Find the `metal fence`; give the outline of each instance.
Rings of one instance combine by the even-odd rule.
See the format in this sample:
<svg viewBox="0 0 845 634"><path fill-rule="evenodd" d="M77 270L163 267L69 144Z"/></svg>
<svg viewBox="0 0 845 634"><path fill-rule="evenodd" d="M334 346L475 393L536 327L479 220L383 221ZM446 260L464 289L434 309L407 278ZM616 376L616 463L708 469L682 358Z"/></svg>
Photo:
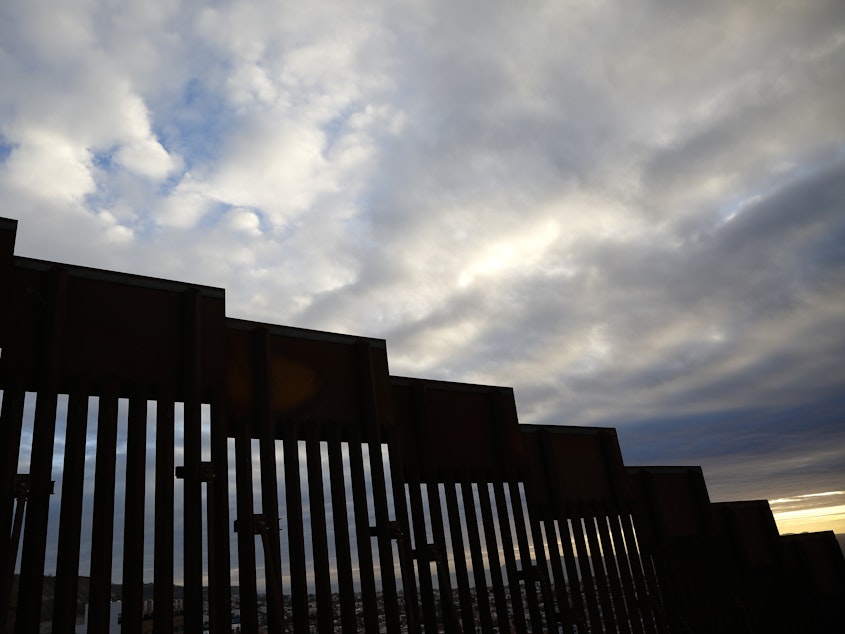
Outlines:
<svg viewBox="0 0 845 634"><path fill-rule="evenodd" d="M389 376L385 341L226 318L224 290L60 264L14 256L15 221L0 219L0 540L0 632L107 632L113 625L117 596L120 632L256 632L812 632L845 631L845 564L832 532L779 537L767 502L710 503L699 467L625 467L614 429L518 425L512 389Z"/></svg>

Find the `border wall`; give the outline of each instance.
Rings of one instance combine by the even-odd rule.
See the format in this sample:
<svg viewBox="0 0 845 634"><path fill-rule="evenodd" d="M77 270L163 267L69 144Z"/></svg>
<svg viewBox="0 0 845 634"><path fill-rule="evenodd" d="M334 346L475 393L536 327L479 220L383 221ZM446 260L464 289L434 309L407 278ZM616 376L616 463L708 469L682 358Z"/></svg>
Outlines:
<svg viewBox="0 0 845 634"><path fill-rule="evenodd" d="M512 389L390 376L385 341L227 318L224 290L14 256L17 222L0 218L0 632L78 632L83 601L88 632L107 632L116 587L120 587L122 632L282 632L824 632L845 631L845 561L832 532L779 536L767 501L711 503L700 467L625 466L613 428L519 425ZM17 470L25 448L29 456L26 471Z"/></svg>

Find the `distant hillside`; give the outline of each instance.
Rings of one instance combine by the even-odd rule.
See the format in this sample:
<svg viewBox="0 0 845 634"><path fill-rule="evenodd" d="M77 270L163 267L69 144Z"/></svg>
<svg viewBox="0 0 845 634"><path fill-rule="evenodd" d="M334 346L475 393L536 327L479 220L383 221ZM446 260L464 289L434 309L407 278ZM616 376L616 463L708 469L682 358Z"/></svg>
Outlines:
<svg viewBox="0 0 845 634"><path fill-rule="evenodd" d="M45 575L43 584L40 621L51 620L53 612L55 593L55 577ZM89 593L89 577L80 577L78 583L76 612L79 617L84 616L84 606L88 603ZM17 602L17 594L19 575L15 574L13 578L10 605L10 612L16 612ZM114 597L114 590L111 595Z"/></svg>
<svg viewBox="0 0 845 634"><path fill-rule="evenodd" d="M52 619L55 594L55 576L45 576L43 585L40 621L48 621ZM89 600L90 579L86 577L79 577L78 583L76 613L80 618L84 616L85 606ZM15 613L17 602L18 574L13 577L10 605L10 612ZM110 597L112 601L122 599L122 584L112 584ZM146 583L143 587L143 599L152 599L154 584ZM184 591L182 586L174 586L174 598L179 599L183 598Z"/></svg>

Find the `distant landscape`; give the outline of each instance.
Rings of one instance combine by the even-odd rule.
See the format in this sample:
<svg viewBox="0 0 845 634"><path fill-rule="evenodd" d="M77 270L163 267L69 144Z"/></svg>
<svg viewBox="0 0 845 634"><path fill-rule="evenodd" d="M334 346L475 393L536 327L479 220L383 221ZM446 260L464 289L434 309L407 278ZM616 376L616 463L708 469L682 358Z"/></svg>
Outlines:
<svg viewBox="0 0 845 634"><path fill-rule="evenodd" d="M52 619L53 608L55 595L55 576L45 576L43 585L41 609L41 621L47 621ZM77 616L84 617L85 607L89 600L90 577L79 577L77 593ZM10 606L10 613L15 611L19 575L16 574L13 579ZM112 601L120 600L122 596L122 584L112 584L110 597ZM154 583L144 583L143 588L143 599L153 599ZM173 591L175 600L183 598L183 587L176 585Z"/></svg>

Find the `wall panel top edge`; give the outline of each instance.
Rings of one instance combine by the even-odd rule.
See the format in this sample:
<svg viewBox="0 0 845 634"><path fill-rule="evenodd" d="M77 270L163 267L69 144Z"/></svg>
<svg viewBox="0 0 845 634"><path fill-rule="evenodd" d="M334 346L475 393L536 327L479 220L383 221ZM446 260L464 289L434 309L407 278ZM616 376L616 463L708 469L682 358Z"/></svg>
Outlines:
<svg viewBox="0 0 845 634"><path fill-rule="evenodd" d="M392 397L395 418L401 442L404 466L418 478L434 481L441 474L460 472L478 474L478 478L504 479L525 461L512 388L508 388L395 377L391 377Z"/></svg>
<svg viewBox="0 0 845 634"><path fill-rule="evenodd" d="M392 425L392 411L386 348L383 341L316 331L227 319L225 333L225 396L227 412L232 422L263 416L270 416L274 425L306 423L337 423L362 425L369 416L379 425Z"/></svg>
<svg viewBox="0 0 845 634"><path fill-rule="evenodd" d="M143 277L16 257L2 289L4 309L0 315L0 346L4 350L0 362L0 381L7 382L14 377L24 382L28 389L44 388L45 384L65 386L82 383L91 385L141 383L166 389L177 398L187 398L186 376L192 372L202 395L206 395L222 382L221 345L225 312L225 295L222 290Z"/></svg>
<svg viewBox="0 0 845 634"><path fill-rule="evenodd" d="M226 322L227 329L251 332L261 329L267 330L270 335L291 337L297 339L309 340L351 345L355 345L363 341L375 348L386 349L386 341L378 338L366 337L347 334L316 330L284 325L259 322L237 318L227 317Z"/></svg>
<svg viewBox="0 0 845 634"><path fill-rule="evenodd" d="M14 262L15 267L44 273L61 268L74 278L87 279L103 282L171 292L184 292L192 289L205 297L224 299L225 295L225 289L216 287L147 276L54 262L15 255Z"/></svg>

